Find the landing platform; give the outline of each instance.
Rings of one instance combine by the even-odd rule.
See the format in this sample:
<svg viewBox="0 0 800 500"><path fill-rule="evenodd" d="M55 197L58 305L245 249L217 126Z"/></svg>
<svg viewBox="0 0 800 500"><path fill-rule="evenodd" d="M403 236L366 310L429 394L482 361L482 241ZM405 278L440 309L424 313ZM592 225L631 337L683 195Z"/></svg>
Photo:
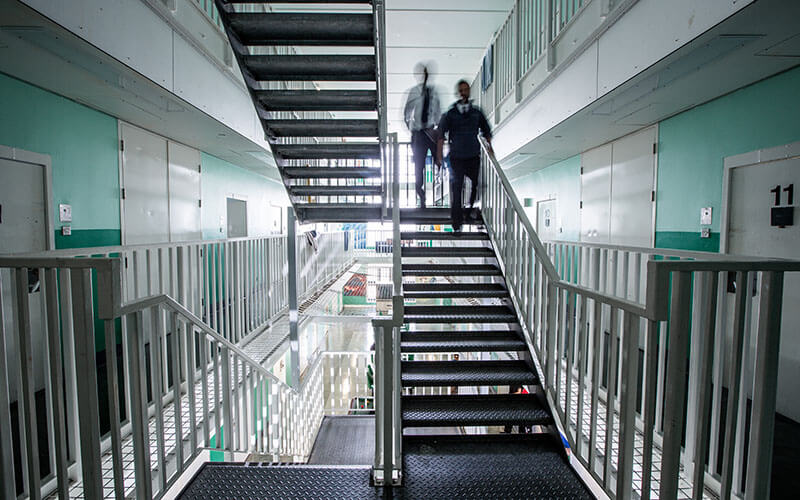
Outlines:
<svg viewBox="0 0 800 500"><path fill-rule="evenodd" d="M298 204L296 207L298 218L303 221L310 222L347 222L351 223L364 222L375 222L383 220L391 224L391 210L388 210L386 216L382 218L383 212L379 205L354 204ZM408 224L451 224L450 208L400 208L401 223ZM465 219L464 224L478 224L479 220Z"/></svg>
<svg viewBox="0 0 800 500"><path fill-rule="evenodd" d="M551 436L523 435L493 436L489 438L478 436L459 436L445 437L417 436L404 438L404 486L387 491L369 486L370 466L289 465L285 466L250 466L231 464L206 464L182 493L180 499L258 498L263 499L379 499L383 498L440 500L465 498L592 499L588 490L564 460L560 446Z"/></svg>

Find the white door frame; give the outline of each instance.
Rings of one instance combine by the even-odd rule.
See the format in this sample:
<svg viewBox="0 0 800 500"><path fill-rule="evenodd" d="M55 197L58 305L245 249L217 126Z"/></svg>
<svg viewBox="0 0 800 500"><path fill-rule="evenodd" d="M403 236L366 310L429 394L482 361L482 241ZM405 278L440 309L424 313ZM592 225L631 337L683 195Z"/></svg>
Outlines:
<svg viewBox="0 0 800 500"><path fill-rule="evenodd" d="M720 253L728 253L728 242L730 203L730 184L733 170L737 168L766 164L776 161L780 161L800 157L800 141L780 146L752 151L747 153L726 157L724 160L724 164L721 211L720 238Z"/></svg>
<svg viewBox="0 0 800 500"><path fill-rule="evenodd" d="M26 164L35 167L40 167L44 169L44 186L45 222L46 235L45 239L47 250L51 250L55 249L55 235L53 211L52 175L51 162L51 158L49 155L32 152L8 146L0 145L0 159L10 160Z"/></svg>

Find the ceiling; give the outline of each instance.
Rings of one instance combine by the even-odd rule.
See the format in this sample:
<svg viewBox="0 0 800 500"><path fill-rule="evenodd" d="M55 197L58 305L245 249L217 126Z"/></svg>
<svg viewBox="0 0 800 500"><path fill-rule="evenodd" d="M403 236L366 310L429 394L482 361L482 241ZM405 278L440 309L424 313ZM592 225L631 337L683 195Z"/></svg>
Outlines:
<svg viewBox="0 0 800 500"><path fill-rule="evenodd" d="M515 1L509 0L386 0L387 49L386 53L388 102L387 113L389 132L398 132L401 140L408 140L409 136L402 119L402 110L408 90L417 83L413 71L417 62L427 62L434 68L433 83L439 91L443 109L455 100L455 84L462 79L472 80L477 73L486 48L494 34L506 20ZM275 6L275 10L290 11L369 11L369 6L351 6L316 4ZM305 47L297 49L306 54L349 53L373 53L373 48L345 47ZM316 82L320 89L357 88L374 88L374 84L361 84L350 82ZM370 118L370 113L335 113L338 118Z"/></svg>
<svg viewBox="0 0 800 500"><path fill-rule="evenodd" d="M455 85L461 79L472 80L477 73L486 48L493 35L503 24L514 4L514 0L387 0L386 22L387 26L388 110L389 130L398 132L403 137L408 137L402 118L402 109L408 89L417 84L413 72L414 65L420 61L432 61L436 70L434 83L439 88L443 109L455 100Z"/></svg>

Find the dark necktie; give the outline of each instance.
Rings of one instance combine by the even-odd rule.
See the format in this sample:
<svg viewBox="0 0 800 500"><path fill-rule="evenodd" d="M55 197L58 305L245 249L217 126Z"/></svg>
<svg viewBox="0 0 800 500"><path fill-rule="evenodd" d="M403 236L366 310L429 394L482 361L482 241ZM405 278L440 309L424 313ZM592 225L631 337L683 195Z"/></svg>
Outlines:
<svg viewBox="0 0 800 500"><path fill-rule="evenodd" d="M422 119L422 124L423 128L426 128L428 123L428 117L430 105L430 93L428 87L423 87L423 96Z"/></svg>

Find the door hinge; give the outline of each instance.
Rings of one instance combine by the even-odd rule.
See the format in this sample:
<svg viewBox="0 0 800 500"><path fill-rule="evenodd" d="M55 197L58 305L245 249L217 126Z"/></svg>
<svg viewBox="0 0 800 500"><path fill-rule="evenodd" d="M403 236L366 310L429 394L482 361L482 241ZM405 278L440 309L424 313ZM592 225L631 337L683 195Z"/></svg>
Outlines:
<svg viewBox="0 0 800 500"><path fill-rule="evenodd" d="M202 166L200 163L198 166L198 173L202 173Z"/></svg>
<svg viewBox="0 0 800 500"><path fill-rule="evenodd" d="M124 259L124 266L127 270L128 266L128 259L127 255Z"/></svg>
<svg viewBox="0 0 800 500"><path fill-rule="evenodd" d="M657 143L653 143L653 154L657 154L658 145Z"/></svg>
<svg viewBox="0 0 800 500"><path fill-rule="evenodd" d="M654 202L655 200L655 192L653 189L651 192L651 202Z"/></svg>
<svg viewBox="0 0 800 500"><path fill-rule="evenodd" d="M198 207L201 208L202 208L202 200L198 200Z"/></svg>
<svg viewBox="0 0 800 500"><path fill-rule="evenodd" d="M581 167L580 170L580 174L583 175L584 173L584 167Z"/></svg>
<svg viewBox="0 0 800 500"><path fill-rule="evenodd" d="M581 200L579 203L579 208L582 209L583 207L583 203Z"/></svg>
<svg viewBox="0 0 800 500"><path fill-rule="evenodd" d="M121 191L121 197L124 201L126 198L126 192L125 188L122 188Z"/></svg>
<svg viewBox="0 0 800 500"><path fill-rule="evenodd" d="M124 151L124 140L121 139L119 142L120 142L120 151Z"/></svg>

